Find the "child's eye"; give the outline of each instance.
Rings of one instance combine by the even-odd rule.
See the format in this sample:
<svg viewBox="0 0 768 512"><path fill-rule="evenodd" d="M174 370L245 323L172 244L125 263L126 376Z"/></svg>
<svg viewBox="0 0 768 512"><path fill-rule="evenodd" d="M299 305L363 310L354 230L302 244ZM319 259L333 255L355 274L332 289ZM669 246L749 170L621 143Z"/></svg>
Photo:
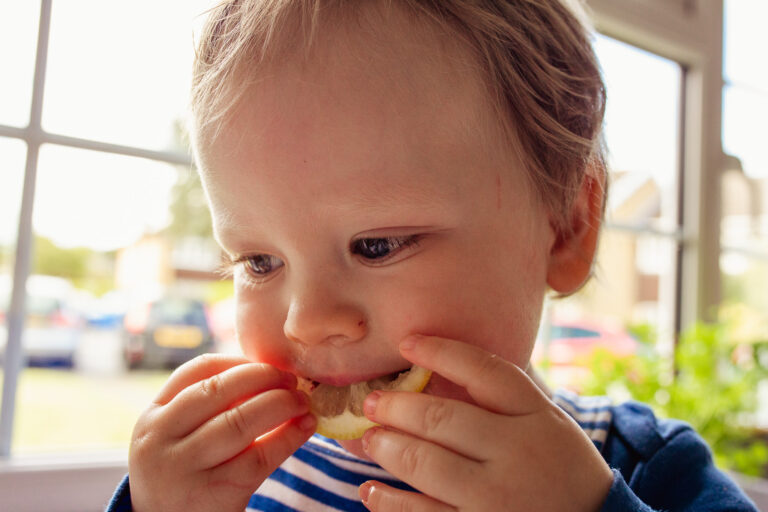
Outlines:
<svg viewBox="0 0 768 512"><path fill-rule="evenodd" d="M275 256L266 254L257 254L255 255L247 256L240 258L240 260L248 272L255 277L264 277L276 270L284 265L284 262Z"/></svg>
<svg viewBox="0 0 768 512"><path fill-rule="evenodd" d="M363 238L352 241L350 249L353 254L357 254L368 260L384 261L396 254L403 249L413 245L418 245L419 235L408 235L410 236L373 238Z"/></svg>

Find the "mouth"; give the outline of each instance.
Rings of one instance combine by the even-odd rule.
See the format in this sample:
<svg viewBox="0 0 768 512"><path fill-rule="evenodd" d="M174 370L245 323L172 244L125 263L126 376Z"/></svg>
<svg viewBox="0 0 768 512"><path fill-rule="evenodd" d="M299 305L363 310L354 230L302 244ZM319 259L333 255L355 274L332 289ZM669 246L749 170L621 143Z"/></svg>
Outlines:
<svg viewBox="0 0 768 512"><path fill-rule="evenodd" d="M431 375L430 370L414 365L414 366L364 380L357 380L344 385L335 385L328 383L329 379L323 379L324 382L304 377L298 377L298 389L308 394L312 412L318 417L318 434L337 439L353 439L359 437L374 424L363 415L363 402L370 393L377 390L392 391L404 391L421 392L426 385ZM337 378L336 382L344 382Z"/></svg>
<svg viewBox="0 0 768 512"><path fill-rule="evenodd" d="M339 376L340 375L308 377L306 376L297 376L300 382L304 382L305 387L311 391L320 386L326 386L338 388L361 385L365 383L372 387L372 389L381 389L380 386L384 386L398 379L402 375L410 371L414 367L408 367L388 373L377 375L373 377L355 375Z"/></svg>
<svg viewBox="0 0 768 512"><path fill-rule="evenodd" d="M316 413L325 416L334 416L340 414L347 408L355 415L362 415L362 402L371 391L396 389L401 382L405 380L414 367L409 367L368 379L352 379L328 377L317 380L305 377L298 377L299 389L307 393L311 398L313 405L317 406Z"/></svg>

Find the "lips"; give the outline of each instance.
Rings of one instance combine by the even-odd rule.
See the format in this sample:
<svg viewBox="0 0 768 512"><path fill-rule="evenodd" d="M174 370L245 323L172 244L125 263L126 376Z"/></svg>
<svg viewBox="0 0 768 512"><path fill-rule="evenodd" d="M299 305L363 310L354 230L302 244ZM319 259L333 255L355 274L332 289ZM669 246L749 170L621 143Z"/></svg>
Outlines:
<svg viewBox="0 0 768 512"><path fill-rule="evenodd" d="M409 371L412 367L405 367L392 372L361 375L328 375L322 376L318 375L312 376L303 376L297 375L298 380L305 382L312 390L321 384L336 387L341 387L359 384L365 382L371 383L380 379L387 383L396 379L399 374Z"/></svg>

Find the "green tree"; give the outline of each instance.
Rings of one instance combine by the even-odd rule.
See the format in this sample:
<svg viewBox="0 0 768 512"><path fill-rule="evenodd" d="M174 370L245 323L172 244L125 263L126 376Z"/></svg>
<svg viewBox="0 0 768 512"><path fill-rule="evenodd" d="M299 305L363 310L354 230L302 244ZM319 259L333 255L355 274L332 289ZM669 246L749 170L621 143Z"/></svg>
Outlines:
<svg viewBox="0 0 768 512"><path fill-rule="evenodd" d="M179 239L191 236L196 237L209 238L213 236L212 223L204 191L197 171L193 168L177 166L177 180L171 191L171 198L170 211L172 220L169 226L165 229L165 234L172 239ZM173 133L170 149L179 152L190 152L190 140L189 133L184 122L180 120L176 120L173 125Z"/></svg>
<svg viewBox="0 0 768 512"><path fill-rule="evenodd" d="M65 249L58 246L49 239L41 236L35 236L34 245L34 255L32 267L33 273L57 276L69 279L79 279L87 276L87 266L92 250L81 248Z"/></svg>
<svg viewBox="0 0 768 512"><path fill-rule="evenodd" d="M114 268L115 252L98 252L85 248L61 248L49 239L38 235L34 241L32 269L32 273L62 277L69 280L77 287L91 292L97 295L101 295L114 287Z"/></svg>
<svg viewBox="0 0 768 512"><path fill-rule="evenodd" d="M170 210L172 219L165 231L167 235L173 239L178 239L190 236L209 238L213 236L212 222L206 199L198 173L193 169L179 167L177 180L171 191L171 199Z"/></svg>

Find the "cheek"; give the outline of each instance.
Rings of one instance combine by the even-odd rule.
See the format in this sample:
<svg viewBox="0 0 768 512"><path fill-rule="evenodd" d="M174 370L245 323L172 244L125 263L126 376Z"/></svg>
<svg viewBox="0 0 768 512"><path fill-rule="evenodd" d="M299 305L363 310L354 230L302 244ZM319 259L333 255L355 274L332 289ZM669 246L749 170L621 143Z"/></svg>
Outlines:
<svg viewBox="0 0 768 512"><path fill-rule="evenodd" d="M289 357L288 346L283 331L283 323L280 319L284 318L284 314L280 309L277 301L266 300L261 295L257 301L256 294L236 285L236 331L238 341L245 356L253 361L271 364L279 368L285 368Z"/></svg>
<svg viewBox="0 0 768 512"><path fill-rule="evenodd" d="M526 303L526 296L531 301L541 301L541 295L522 293L524 286L515 278L510 278L506 268L497 264L490 267L481 261L474 261L474 266L467 269L467 261L456 261L431 262L409 275L403 283L397 298L380 311L387 311L388 316L380 318L382 322L398 329L398 340L411 332L454 339L478 346L523 367L527 364L538 324L537 310Z"/></svg>

